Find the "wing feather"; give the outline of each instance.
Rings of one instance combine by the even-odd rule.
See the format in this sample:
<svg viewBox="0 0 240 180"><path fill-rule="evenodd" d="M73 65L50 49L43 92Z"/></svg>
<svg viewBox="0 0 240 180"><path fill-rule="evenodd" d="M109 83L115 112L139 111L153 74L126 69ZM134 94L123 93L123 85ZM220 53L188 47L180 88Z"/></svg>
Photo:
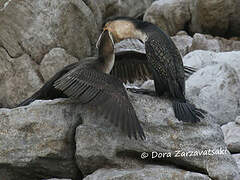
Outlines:
<svg viewBox="0 0 240 180"><path fill-rule="evenodd" d="M100 111L102 111L105 116L110 119L111 122L117 126L118 126L131 137L133 135L137 140L137 136L134 132L138 132L138 136L142 139L146 138L137 117L133 107L129 99L122 82L117 78L113 76L102 73L90 68L76 68L69 72L55 82L54 87L64 92L68 97L76 98L80 100L80 102L92 105L97 106Z"/></svg>

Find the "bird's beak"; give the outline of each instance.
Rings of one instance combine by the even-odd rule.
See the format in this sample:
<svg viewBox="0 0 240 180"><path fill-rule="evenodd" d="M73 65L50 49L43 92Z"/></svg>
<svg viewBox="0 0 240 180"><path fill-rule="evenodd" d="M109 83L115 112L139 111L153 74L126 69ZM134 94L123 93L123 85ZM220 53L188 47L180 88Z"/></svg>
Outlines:
<svg viewBox="0 0 240 180"><path fill-rule="evenodd" d="M102 37L103 39L105 35L107 32L107 34L110 38L112 42L113 45L114 43L113 38L111 32L106 28L104 28L102 33L100 35L97 41L96 46L98 49L100 46L100 44L102 40Z"/></svg>

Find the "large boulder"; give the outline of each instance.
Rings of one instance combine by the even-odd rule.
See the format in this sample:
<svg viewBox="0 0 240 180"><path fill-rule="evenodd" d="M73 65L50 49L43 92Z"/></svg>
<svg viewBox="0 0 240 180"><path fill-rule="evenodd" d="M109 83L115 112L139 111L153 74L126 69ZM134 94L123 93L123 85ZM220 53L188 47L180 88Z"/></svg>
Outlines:
<svg viewBox="0 0 240 180"><path fill-rule="evenodd" d="M234 122L229 122L228 124L224 125L221 127L224 134L225 143L227 144L228 148L229 151L233 153L240 153L240 125Z"/></svg>
<svg viewBox="0 0 240 180"><path fill-rule="evenodd" d="M157 25L163 29L167 34L172 35L181 30L185 30L192 34L197 33L205 33L214 35L225 36L238 36L240 31L239 9L240 5L238 0L213 0L209 1L203 0L158 0L153 3L147 10L144 16L144 20L151 22Z"/></svg>
<svg viewBox="0 0 240 180"><path fill-rule="evenodd" d="M218 119L216 123L223 124L228 123L226 122L234 121L239 113L240 88L240 84L238 76L235 70L230 66L226 64L216 64L218 65L207 66L201 69L188 78L186 82L186 95L192 102L213 115Z"/></svg>
<svg viewBox="0 0 240 180"><path fill-rule="evenodd" d="M218 37L214 37L210 35L206 35L197 33L195 33L193 37L192 44L190 51L199 50L205 50L217 52L235 51L239 51L240 49L240 41L238 40L231 39L229 40L224 38Z"/></svg>
<svg viewBox="0 0 240 180"><path fill-rule="evenodd" d="M186 23L190 21L191 19L191 14L189 10L189 0L159 0L152 3L152 4L147 10L144 16L144 20L150 22L159 26L163 31L169 35L175 35L178 31L186 29L185 28Z"/></svg>
<svg viewBox="0 0 240 180"><path fill-rule="evenodd" d="M125 179L129 180L133 180L150 179L154 180L159 179L170 180L174 179L175 180L190 180L194 179L203 180L210 180L210 178L206 175L201 174L180 169L170 166L149 165L147 165L143 168L139 169L100 169L83 179L86 180L121 180Z"/></svg>
<svg viewBox="0 0 240 180"><path fill-rule="evenodd" d="M73 63L78 62L78 59L68 54L64 49L60 48L53 48L49 53L45 55L41 63L39 68L45 82L52 77L55 73L59 71L66 66Z"/></svg>
<svg viewBox="0 0 240 180"><path fill-rule="evenodd" d="M224 52L217 53L212 51L209 51L197 50L192 52L191 52L185 56L184 55L183 61L184 65L194 67L198 69L202 68L208 65L219 64L225 63L226 64L230 66L235 70L239 77L240 80L240 62L239 64L240 58L240 51Z"/></svg>
<svg viewBox="0 0 240 180"><path fill-rule="evenodd" d="M50 1L46 0L39 1L35 0L31 1L25 0L20 1L16 0L11 0L0 12L0 45L4 46L12 57L17 57L26 52L32 59L38 63L40 63L44 55L50 51L53 47L62 47L70 54L79 58L89 56L94 53L98 32L97 26L93 14L83 1L69 0L71 1L65 0L61 1L55 0ZM3 4L2 0L0 4Z"/></svg>
<svg viewBox="0 0 240 180"><path fill-rule="evenodd" d="M81 122L78 106L69 103L68 101L55 100L53 101L41 101L35 102L29 106L12 109L0 109L0 138L1 142L0 151L0 179L4 179L9 176L11 180L21 179L26 180L44 179L53 177L79 179L79 171L76 166L74 158L75 147L74 140L75 129Z"/></svg>
<svg viewBox="0 0 240 180"><path fill-rule="evenodd" d="M89 174L101 168L113 167L118 168L142 168L143 164L164 162L170 165L175 165L186 168L190 171L195 171L197 168L199 172L207 172L210 177L214 179L235 179L238 175L238 169L236 164L226 147L221 129L219 125L212 123L214 118L209 115L199 123L195 124L179 122L175 117L172 107L172 103L167 99L138 95L129 94L138 116L141 122L147 138L145 141L140 140L128 139L127 135L123 133L117 128L113 127L108 121L93 114L89 110L82 113L83 124L79 125L76 131L75 142L76 140L76 160L79 168L85 175ZM158 154L153 158L152 153Z"/></svg>
<svg viewBox="0 0 240 180"><path fill-rule="evenodd" d="M41 78L39 77L38 68L37 64L33 61L31 59L28 54L24 54L17 58L11 58L5 49L1 48L0 49L0 103L0 107L11 107L15 105L25 98L29 96L34 92L41 87L43 83Z"/></svg>

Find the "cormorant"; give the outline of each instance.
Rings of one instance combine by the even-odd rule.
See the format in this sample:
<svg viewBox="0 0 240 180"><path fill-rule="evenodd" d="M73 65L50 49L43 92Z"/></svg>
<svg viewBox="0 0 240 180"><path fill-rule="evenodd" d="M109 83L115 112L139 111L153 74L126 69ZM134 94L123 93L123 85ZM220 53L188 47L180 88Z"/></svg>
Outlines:
<svg viewBox="0 0 240 180"><path fill-rule="evenodd" d="M98 57L92 57L83 59L79 62L71 64L67 66L57 73L48 81L44 84L42 88L35 93L29 98L22 102L16 107L27 105L38 99L51 99L63 97L69 97L74 99L78 99L82 103L96 106L108 119L117 126L120 126L123 131L127 133L129 138L133 136L136 140L138 135L141 139L145 139L145 134L136 115L134 108L130 102L122 81L115 77L110 75L109 74L114 64L115 57L114 50L114 44L111 33L107 30L104 30L100 36L97 44L99 52Z"/></svg>
<svg viewBox="0 0 240 180"><path fill-rule="evenodd" d="M168 36L159 28L155 25L151 23L143 21L128 17L118 17L107 20L103 27L104 30L108 30L112 33L113 39L115 43L119 42L125 39L132 39L130 38L138 39L144 43L145 47L148 65L149 69L151 69L151 73L153 77L157 96L160 96L167 91L173 99L173 107L175 114L176 118L182 121L189 122L196 122L200 121L200 118L204 118L204 111L195 107L195 106L187 101L185 97L185 84L184 69L182 59L180 54L177 48L169 36Z"/></svg>
<svg viewBox="0 0 240 180"><path fill-rule="evenodd" d="M110 74L111 74L121 79L125 84L128 80L128 82L132 83L136 80L143 80L152 79L151 73L151 69L149 68L147 59L146 55L145 46L140 40L136 39L125 39L115 44L115 61L114 65ZM188 66L184 66L185 78L186 79L195 72L196 72L196 68L195 68Z"/></svg>

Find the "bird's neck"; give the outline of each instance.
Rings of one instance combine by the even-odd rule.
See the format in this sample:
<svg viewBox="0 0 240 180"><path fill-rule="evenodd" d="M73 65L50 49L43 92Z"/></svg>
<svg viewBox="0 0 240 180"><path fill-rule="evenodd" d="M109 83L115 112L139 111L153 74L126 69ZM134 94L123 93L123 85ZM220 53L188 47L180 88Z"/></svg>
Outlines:
<svg viewBox="0 0 240 180"><path fill-rule="evenodd" d="M111 71L114 65L115 59L115 55L114 53L107 56L103 57L102 56L100 63L101 61L101 71L107 74L109 74Z"/></svg>

